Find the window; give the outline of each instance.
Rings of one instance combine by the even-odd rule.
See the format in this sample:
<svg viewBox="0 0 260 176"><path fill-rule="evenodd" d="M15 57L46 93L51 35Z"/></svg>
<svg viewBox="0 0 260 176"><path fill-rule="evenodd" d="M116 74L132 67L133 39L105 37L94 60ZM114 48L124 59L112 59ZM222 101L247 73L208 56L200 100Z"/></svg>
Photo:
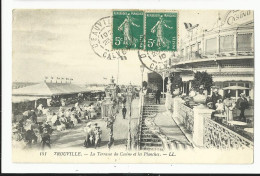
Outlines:
<svg viewBox="0 0 260 176"><path fill-rule="evenodd" d="M228 83L224 83L223 86L224 87L228 87L230 85Z"/></svg>
<svg viewBox="0 0 260 176"><path fill-rule="evenodd" d="M252 40L252 33L247 33L249 34L238 34L237 39L237 45L238 49L236 50L241 51L252 51L253 48L252 43L253 45Z"/></svg>
<svg viewBox="0 0 260 176"><path fill-rule="evenodd" d="M220 36L220 52L224 52L233 51L234 49L234 35L228 35L226 36Z"/></svg>
<svg viewBox="0 0 260 176"><path fill-rule="evenodd" d="M244 83L238 83L238 86L244 87Z"/></svg>
<svg viewBox="0 0 260 176"><path fill-rule="evenodd" d="M238 96L241 96L239 95L245 91L242 90L238 90Z"/></svg>
<svg viewBox="0 0 260 176"><path fill-rule="evenodd" d="M198 54L201 54L201 42L198 42L197 46L198 48Z"/></svg>
<svg viewBox="0 0 260 176"><path fill-rule="evenodd" d="M191 55L194 59L196 57L195 53L197 50L197 48L195 46L197 45L193 44L195 45L191 45Z"/></svg>
<svg viewBox="0 0 260 176"><path fill-rule="evenodd" d="M230 93L231 97L236 97L236 90L230 90Z"/></svg>
<svg viewBox="0 0 260 176"><path fill-rule="evenodd" d="M189 57L189 47L187 45L186 50L186 57Z"/></svg>
<svg viewBox="0 0 260 176"><path fill-rule="evenodd" d="M217 52L217 42L216 38L214 38L206 40L206 54L213 54Z"/></svg>

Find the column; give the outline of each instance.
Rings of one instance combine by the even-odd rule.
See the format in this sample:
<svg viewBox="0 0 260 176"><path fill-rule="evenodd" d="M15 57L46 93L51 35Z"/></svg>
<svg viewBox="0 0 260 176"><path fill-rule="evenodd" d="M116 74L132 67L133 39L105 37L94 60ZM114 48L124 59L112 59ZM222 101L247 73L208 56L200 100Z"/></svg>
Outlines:
<svg viewBox="0 0 260 176"><path fill-rule="evenodd" d="M183 101L180 97L176 97L174 98L173 99L173 117L175 118L179 118L179 117L180 111L179 113L180 107L180 103L184 102Z"/></svg>
<svg viewBox="0 0 260 176"><path fill-rule="evenodd" d="M209 109L206 107L202 105L201 105L194 107L193 112L194 110L194 119L193 136L193 143L198 147L203 147L204 145L204 118L211 118L211 113L212 115L213 110Z"/></svg>
<svg viewBox="0 0 260 176"><path fill-rule="evenodd" d="M234 51L236 54L237 56L237 50L238 52L237 47L237 32L235 32L234 37Z"/></svg>
<svg viewBox="0 0 260 176"><path fill-rule="evenodd" d="M220 52L220 36L219 35L216 37L217 41L217 54L221 53Z"/></svg>
<svg viewBox="0 0 260 176"><path fill-rule="evenodd" d="M164 94L165 92L165 73L164 71L162 76L163 80L163 98L165 98Z"/></svg>

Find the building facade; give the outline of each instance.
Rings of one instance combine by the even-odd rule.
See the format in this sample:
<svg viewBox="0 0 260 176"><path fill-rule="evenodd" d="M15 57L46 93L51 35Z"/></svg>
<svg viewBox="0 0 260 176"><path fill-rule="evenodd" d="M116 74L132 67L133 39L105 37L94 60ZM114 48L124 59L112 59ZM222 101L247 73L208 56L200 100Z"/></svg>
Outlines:
<svg viewBox="0 0 260 176"><path fill-rule="evenodd" d="M239 94L243 92L248 96L250 96L253 100L254 84L254 32L253 11L229 11L222 20L219 19L216 26L210 30L203 30L199 33L193 34L193 30L188 37L180 42L180 50L177 56L169 60L167 69L163 70L161 75L166 72L171 72L171 70L190 70L193 72L181 72L181 76L183 84L181 88L183 93L188 93L192 86L191 81L194 77L194 73L198 71L205 71L213 76L214 87L218 88L221 95L225 97L226 91L230 91L232 97L239 98ZM225 90L225 86L227 88L232 86L231 90Z"/></svg>

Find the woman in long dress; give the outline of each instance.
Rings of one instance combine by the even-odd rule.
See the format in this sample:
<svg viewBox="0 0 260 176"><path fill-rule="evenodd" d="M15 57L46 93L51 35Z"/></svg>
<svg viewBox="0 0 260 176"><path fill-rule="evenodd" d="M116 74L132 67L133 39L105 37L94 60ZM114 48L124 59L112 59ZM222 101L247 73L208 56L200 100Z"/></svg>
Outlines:
<svg viewBox="0 0 260 176"><path fill-rule="evenodd" d="M231 99L230 95L228 94L223 102L225 108L226 120L229 121L233 121L233 111L236 105L235 101Z"/></svg>

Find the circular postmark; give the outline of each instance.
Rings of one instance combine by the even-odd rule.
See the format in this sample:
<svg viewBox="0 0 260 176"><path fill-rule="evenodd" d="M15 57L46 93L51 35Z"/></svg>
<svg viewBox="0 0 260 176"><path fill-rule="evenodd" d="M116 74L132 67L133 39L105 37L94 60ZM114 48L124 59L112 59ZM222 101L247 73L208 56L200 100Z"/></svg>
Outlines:
<svg viewBox="0 0 260 176"><path fill-rule="evenodd" d="M166 65L169 58L171 58L173 56L173 52L154 51L145 51L139 50L138 52L138 56L141 63L148 69L152 71L158 72L159 71L165 68Z"/></svg>
<svg viewBox="0 0 260 176"><path fill-rule="evenodd" d="M112 17L110 16L106 16L108 17L104 17L98 20L92 27L89 37L90 44L93 50L99 57L104 58L110 60L119 59L125 60L126 58L126 51L124 50L112 50L112 29L111 25Z"/></svg>

